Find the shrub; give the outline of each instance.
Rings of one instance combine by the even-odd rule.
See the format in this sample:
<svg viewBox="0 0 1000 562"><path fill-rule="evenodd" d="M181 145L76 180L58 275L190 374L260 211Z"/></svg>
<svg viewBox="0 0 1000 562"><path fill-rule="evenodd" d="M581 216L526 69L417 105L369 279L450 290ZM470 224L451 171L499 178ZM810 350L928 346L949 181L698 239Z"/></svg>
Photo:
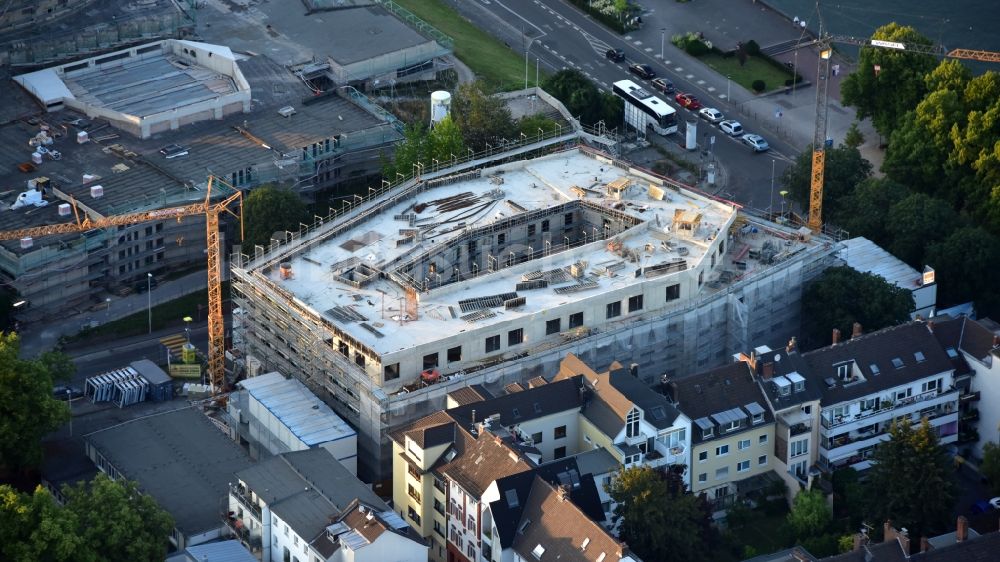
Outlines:
<svg viewBox="0 0 1000 562"><path fill-rule="evenodd" d="M744 48L746 52L749 56L756 56L760 55L761 50L759 45L756 41L751 39L744 44Z"/></svg>
<svg viewBox="0 0 1000 562"><path fill-rule="evenodd" d="M755 92L759 93L763 92L766 88L766 84L763 80L757 79L752 82L752 88Z"/></svg>

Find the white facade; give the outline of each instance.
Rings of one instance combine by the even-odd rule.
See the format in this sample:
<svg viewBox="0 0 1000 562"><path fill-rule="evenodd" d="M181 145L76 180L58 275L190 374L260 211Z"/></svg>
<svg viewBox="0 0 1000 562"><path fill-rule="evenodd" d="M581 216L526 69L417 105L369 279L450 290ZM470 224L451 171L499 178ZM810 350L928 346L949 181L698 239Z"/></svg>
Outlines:
<svg viewBox="0 0 1000 562"><path fill-rule="evenodd" d="M821 416L820 443L820 463L828 467L850 466L858 470L868 469L876 444L889 439L888 428L893 421L908 418L914 423L919 423L922 418L927 417L932 427L936 428L941 444L955 443L958 437L958 403L959 391L954 387L953 370L948 370L881 391L876 391L856 399L823 406Z"/></svg>
<svg viewBox="0 0 1000 562"><path fill-rule="evenodd" d="M919 272L871 241L863 237L857 237L843 242L845 248L838 254L851 268L861 272L871 273L880 277L891 283L912 293L915 307L911 315L911 319L921 318L928 319L936 314L936 298L937 288L934 269L925 266L923 272Z"/></svg>

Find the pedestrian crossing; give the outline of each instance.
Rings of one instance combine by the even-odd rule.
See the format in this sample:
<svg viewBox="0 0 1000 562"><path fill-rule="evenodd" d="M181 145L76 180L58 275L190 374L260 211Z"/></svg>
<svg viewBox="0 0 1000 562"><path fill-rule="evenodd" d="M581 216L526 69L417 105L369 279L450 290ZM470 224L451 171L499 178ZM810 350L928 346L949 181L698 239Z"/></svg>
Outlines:
<svg viewBox="0 0 1000 562"><path fill-rule="evenodd" d="M167 348L171 355L180 355L184 344L187 343L187 338L183 333L171 336L165 337L159 340L162 345Z"/></svg>

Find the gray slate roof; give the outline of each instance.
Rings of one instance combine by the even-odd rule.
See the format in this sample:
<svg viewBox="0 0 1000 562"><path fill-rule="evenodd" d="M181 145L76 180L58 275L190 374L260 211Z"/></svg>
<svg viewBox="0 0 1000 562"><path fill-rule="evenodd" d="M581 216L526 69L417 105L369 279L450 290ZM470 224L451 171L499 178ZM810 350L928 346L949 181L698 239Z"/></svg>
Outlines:
<svg viewBox="0 0 1000 562"><path fill-rule="evenodd" d="M749 366L744 362L735 362L709 371L673 380L674 396L677 408L694 421L705 418L715 426L719 425L712 420L712 415L718 415L731 410L740 409L743 416L750 417L746 406L755 402L762 407L765 424L773 421L773 414L768 406L762 391L754 379ZM692 443L698 443L704 440L696 422L692 437ZM719 432L715 430L714 435L719 436ZM760 427L760 424L747 427Z"/></svg>

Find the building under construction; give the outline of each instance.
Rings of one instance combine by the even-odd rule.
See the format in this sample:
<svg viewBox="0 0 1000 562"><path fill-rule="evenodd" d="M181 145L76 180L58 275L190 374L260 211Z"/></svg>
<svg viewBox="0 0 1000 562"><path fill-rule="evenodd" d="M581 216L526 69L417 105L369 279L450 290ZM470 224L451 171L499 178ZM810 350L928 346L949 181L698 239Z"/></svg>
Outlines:
<svg viewBox="0 0 1000 562"><path fill-rule="evenodd" d="M555 372L559 360L571 351L599 370L617 359L647 383L658 383L663 375L680 376L718 365L752 343L783 342L798 331L802 285L828 266L840 245L836 241L769 223L744 213L737 205L701 194L562 138L556 153L524 160L509 152L417 176L287 243L233 258L233 298L241 308L239 335L250 371L277 370L297 376L359 428L359 473L372 479L389 478L392 461L386 435L389 428L444 407L447 393L470 384L504 385Z"/></svg>

